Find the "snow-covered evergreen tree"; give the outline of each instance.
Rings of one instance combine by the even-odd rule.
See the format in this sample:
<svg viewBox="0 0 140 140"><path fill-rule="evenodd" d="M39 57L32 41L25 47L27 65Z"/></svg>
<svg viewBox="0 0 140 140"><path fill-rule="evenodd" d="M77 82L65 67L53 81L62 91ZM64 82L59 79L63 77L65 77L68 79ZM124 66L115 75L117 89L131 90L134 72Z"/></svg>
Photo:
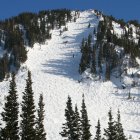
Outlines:
<svg viewBox="0 0 140 140"><path fill-rule="evenodd" d="M68 100L66 104L67 104L65 111L65 115L66 123L64 123L62 128L62 132L60 132L60 135L66 139L64 140L75 140L76 132L75 133L74 121L75 117L74 116L74 111L73 111L71 98L68 96Z"/></svg>
<svg viewBox="0 0 140 140"><path fill-rule="evenodd" d="M87 111L85 103L84 94L83 96L81 110L81 128L82 132L81 136L81 140L91 140L91 135L92 137L90 130L91 125L89 123Z"/></svg>
<svg viewBox="0 0 140 140"><path fill-rule="evenodd" d="M116 130L115 123L112 116L112 113L111 108L108 113L109 118L108 127L109 128L104 129L105 133L104 134L106 138L104 139L107 140L116 140Z"/></svg>
<svg viewBox="0 0 140 140"><path fill-rule="evenodd" d="M28 71L28 78L27 76L25 91L23 93L22 109L21 119L22 117L21 124L21 140L35 140L36 133L35 130L35 111L34 98L33 100L34 93L32 89L32 86L31 73L32 72Z"/></svg>
<svg viewBox="0 0 140 140"><path fill-rule="evenodd" d="M101 140L101 129L100 122L99 119L96 127L96 134L94 140Z"/></svg>
<svg viewBox="0 0 140 140"><path fill-rule="evenodd" d="M19 131L18 122L19 105L17 101L17 93L15 79L15 74L12 74L12 80L10 82L9 94L6 99L6 102L4 108L4 112L2 112L2 119L5 123L5 127L2 129L1 134L2 132L1 140L19 140L19 133L18 135Z"/></svg>
<svg viewBox="0 0 140 140"><path fill-rule="evenodd" d="M95 75L96 75L97 71L96 70L96 50L94 45L93 47L92 57L91 68L91 73Z"/></svg>
<svg viewBox="0 0 140 140"><path fill-rule="evenodd" d="M116 135L116 140L127 140L124 134L123 128L121 122L120 112L118 109L117 120L115 123L117 123L115 125L117 134Z"/></svg>
<svg viewBox="0 0 140 140"><path fill-rule="evenodd" d="M45 113L44 109L43 96L41 93L39 100L38 107L39 107L37 111L37 115L36 130L36 139L39 140L46 140L46 135L43 122L44 120L44 111Z"/></svg>
<svg viewBox="0 0 140 140"><path fill-rule="evenodd" d="M75 134L75 140L80 140L81 138L81 121L78 110L77 105L75 105L74 119L74 124L75 132L76 136Z"/></svg>

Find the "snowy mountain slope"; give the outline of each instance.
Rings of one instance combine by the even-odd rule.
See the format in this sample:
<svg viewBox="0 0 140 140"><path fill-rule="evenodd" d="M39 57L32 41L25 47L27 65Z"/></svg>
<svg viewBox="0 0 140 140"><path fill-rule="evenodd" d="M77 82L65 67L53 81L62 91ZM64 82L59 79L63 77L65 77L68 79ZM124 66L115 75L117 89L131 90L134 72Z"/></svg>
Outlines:
<svg viewBox="0 0 140 140"><path fill-rule="evenodd" d="M100 119L101 123L102 131L107 125L108 119L107 114L111 106L115 118L118 109L120 109L123 126L127 137L132 134L133 140L137 140L140 136L140 109L139 111L140 103L140 99L138 94L138 89L134 88L133 93L138 97L134 100L127 100L127 91L120 88L116 89L116 82L119 86L118 80L114 79L114 82L106 82L85 80L84 82L78 82L81 78L78 72L78 69L81 56L80 49L80 45L83 38L88 36L89 34L93 32L93 27L97 27L99 22L93 11L89 10L80 13L80 18L74 23L68 23L68 31L64 32L61 36L59 36L60 32L57 30L52 31L52 38L50 41L46 41L46 44L44 45L35 44L33 49L29 48L27 63L23 64L16 77L18 93L19 93L19 103L22 99L22 91L24 91L25 84L25 80L27 75L27 68L32 72L33 88L35 95L36 106L37 105L39 94L43 93L45 105L45 127L47 134L47 140L60 140L62 139L59 133L61 131L62 123L64 123L64 112L68 95L72 96L73 105L77 103L79 110L81 106L82 94L85 94L85 100L89 116L90 122L92 126L91 131L94 138L95 132L95 125L97 124L97 120ZM3 93L0 97L1 107L0 105L0 110L2 110L2 104L4 104L4 97L7 93L9 84L6 80L0 83L0 92ZM90 21L91 25L91 28L87 28Z"/></svg>

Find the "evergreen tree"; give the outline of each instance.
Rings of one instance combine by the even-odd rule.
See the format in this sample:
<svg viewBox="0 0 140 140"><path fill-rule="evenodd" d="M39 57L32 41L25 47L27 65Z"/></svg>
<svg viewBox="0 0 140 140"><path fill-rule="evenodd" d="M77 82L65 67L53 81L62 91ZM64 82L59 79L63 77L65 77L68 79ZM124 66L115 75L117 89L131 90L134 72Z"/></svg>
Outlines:
<svg viewBox="0 0 140 140"><path fill-rule="evenodd" d="M65 115L66 123L64 123L62 128L62 132L60 132L60 135L66 139L64 140L75 140L76 133L75 132L74 121L75 117L74 116L74 112L72 106L71 98L68 96L68 100L66 104L67 104L65 111Z"/></svg>
<svg viewBox="0 0 140 140"><path fill-rule="evenodd" d="M9 65L8 67L9 62L8 58L8 54L4 54L2 59L1 57L0 60L0 80L3 80L4 79L7 74L8 76Z"/></svg>
<svg viewBox="0 0 140 140"><path fill-rule="evenodd" d="M100 21L98 26L97 33L97 42L100 43L104 38L106 31L106 25L105 21Z"/></svg>
<svg viewBox="0 0 140 140"><path fill-rule="evenodd" d="M90 68L91 54L91 47L89 46L88 45L87 41L84 45L84 46L81 51L82 53L81 61L79 65L79 73L85 72L84 71L88 68Z"/></svg>
<svg viewBox="0 0 140 140"><path fill-rule="evenodd" d="M92 39L92 35L90 34L89 33L88 40L88 46L90 47Z"/></svg>
<svg viewBox="0 0 140 140"><path fill-rule="evenodd" d="M91 125L89 123L87 112L84 98L84 95L83 95L81 112L81 129L82 133L81 136L81 140L90 140L92 135L91 136L90 129Z"/></svg>
<svg viewBox="0 0 140 140"><path fill-rule="evenodd" d="M130 27L128 31L129 33L129 37L132 38L133 36L133 29Z"/></svg>
<svg viewBox="0 0 140 140"><path fill-rule="evenodd" d="M102 67L103 55L102 45L99 46L98 61L99 73L99 75L102 71Z"/></svg>
<svg viewBox="0 0 140 140"><path fill-rule="evenodd" d="M12 80L10 82L9 94L6 99L6 102L4 108L4 112L2 112L2 119L5 123L5 127L3 128L1 133L2 133L1 139L4 140L19 140L19 137L18 132L19 134L18 119L19 107L18 107L19 105L17 101L17 93L15 79L15 74L12 74Z"/></svg>
<svg viewBox="0 0 140 140"><path fill-rule="evenodd" d="M95 36L96 34L96 28L94 28L93 33Z"/></svg>
<svg viewBox="0 0 140 140"><path fill-rule="evenodd" d="M75 140L80 140L81 138L81 121L78 110L77 105L75 107L74 118L75 116L74 123L75 132L76 136L75 134Z"/></svg>
<svg viewBox="0 0 140 140"><path fill-rule="evenodd" d="M108 128L104 129L105 133L103 134L106 136L106 140L116 140L116 131L115 124L113 120L111 109L110 110L108 114L109 117Z"/></svg>
<svg viewBox="0 0 140 140"><path fill-rule="evenodd" d="M107 80L105 81L110 80L111 71L110 73L111 70L110 69L110 64L107 64L110 62L106 62L106 69L105 78Z"/></svg>
<svg viewBox="0 0 140 140"><path fill-rule="evenodd" d="M91 72L96 75L97 71L96 70L96 50L94 45L93 48L92 57L91 68Z"/></svg>
<svg viewBox="0 0 140 140"><path fill-rule="evenodd" d="M91 48L92 47L88 46L88 42L86 42L85 45L83 54L84 60L86 66L84 67L89 68L90 67L91 55Z"/></svg>
<svg viewBox="0 0 140 140"><path fill-rule="evenodd" d="M91 26L90 22L88 25L88 28L92 27Z"/></svg>
<svg viewBox="0 0 140 140"><path fill-rule="evenodd" d="M45 113L44 109L43 96L41 93L39 100L39 103L38 104L39 108L37 112L38 116L37 119L36 134L36 140L46 140L46 135L43 123L44 119L44 111Z"/></svg>
<svg viewBox="0 0 140 140"><path fill-rule="evenodd" d="M111 42L112 41L112 37L110 29L107 29L106 37L107 41L107 42Z"/></svg>
<svg viewBox="0 0 140 140"><path fill-rule="evenodd" d="M21 124L21 140L35 140L35 134L36 136L35 131L35 114L34 116L35 110L34 100L33 98L34 94L32 88L31 72L29 70L28 73L28 78L27 76L25 91L23 93L22 109L21 119L22 117Z"/></svg>
<svg viewBox="0 0 140 140"><path fill-rule="evenodd" d="M116 136L116 140L127 140L124 134L122 124L121 123L120 112L118 109L117 120L115 123L117 124L115 124L117 135Z"/></svg>
<svg viewBox="0 0 140 140"><path fill-rule="evenodd" d="M100 122L99 119L96 127L97 131L96 129L96 134L94 140L101 140L101 133Z"/></svg>
<svg viewBox="0 0 140 140"><path fill-rule="evenodd" d="M81 61L79 65L79 73L82 74L86 69L86 64L84 60L84 56L82 54L81 60L79 61Z"/></svg>

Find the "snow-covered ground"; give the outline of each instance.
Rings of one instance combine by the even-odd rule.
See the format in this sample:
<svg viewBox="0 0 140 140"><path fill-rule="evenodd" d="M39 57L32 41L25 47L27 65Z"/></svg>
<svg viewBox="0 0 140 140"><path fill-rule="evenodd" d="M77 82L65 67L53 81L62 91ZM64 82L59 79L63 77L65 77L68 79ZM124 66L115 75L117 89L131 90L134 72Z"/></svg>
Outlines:
<svg viewBox="0 0 140 140"><path fill-rule="evenodd" d="M122 37L120 36L125 33L122 32L124 32L122 28L121 29L121 25L113 21L112 24L114 31L114 33L118 35L118 37Z"/></svg>
<svg viewBox="0 0 140 140"><path fill-rule="evenodd" d="M88 37L89 33L93 33L93 28L98 26L98 20L93 11L90 10L88 11L81 12L80 17L75 23L68 23L68 31L64 32L61 36L59 36L60 32L59 30L52 31L52 38L50 41L46 41L46 45L41 45L35 44L34 49L29 49L27 63L23 64L17 75L16 82L17 80L17 86L19 97L19 103L22 99L22 93L24 90L25 85L25 81L27 74L27 68L32 72L33 88L35 95L36 106L37 105L39 96L42 93L44 97L45 107L45 127L47 134L47 140L62 140L62 138L59 134L61 131L62 125L65 121L64 112L68 95L70 95L75 106L76 102L80 110L81 108L82 93L85 95L85 100L90 121L92 126L91 131L94 138L95 132L95 125L97 124L97 120L100 119L101 123L102 130L107 127L108 118L107 113L111 107L115 118L117 113L118 108L120 109L123 127L128 138L131 134L134 140L138 140L140 137L140 96L136 93L138 93L138 89L134 88L133 93L138 98L134 99L128 100L128 91L124 90L120 88L116 88L119 84L117 80L114 77L114 82L90 81L89 79L79 83L78 81L81 77L78 72L79 64L81 56L80 51L80 45L83 37ZM6 95L9 88L9 84L7 80L0 83L0 101L1 103L0 110L2 110L2 106L4 103L4 96ZM87 28L90 21L91 25L91 28Z"/></svg>

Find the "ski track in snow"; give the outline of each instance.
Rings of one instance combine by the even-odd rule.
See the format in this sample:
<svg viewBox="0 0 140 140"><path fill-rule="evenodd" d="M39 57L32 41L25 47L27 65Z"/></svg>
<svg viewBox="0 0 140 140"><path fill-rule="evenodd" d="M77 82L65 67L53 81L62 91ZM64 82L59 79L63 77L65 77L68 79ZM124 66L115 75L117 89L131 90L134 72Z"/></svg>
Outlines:
<svg viewBox="0 0 140 140"><path fill-rule="evenodd" d="M47 140L62 140L62 138L59 134L62 129L62 125L65 121L64 112L68 95L70 95L72 99L73 107L77 103L79 111L81 108L82 94L86 95L85 96L85 101L90 122L91 126L91 132L94 139L95 131L96 131L95 126L99 118L101 122L102 132L103 135L103 128L107 128L108 117L107 115L110 108L111 108L115 119L117 112L118 108L120 109L122 122L125 132L126 136L133 135L133 140L137 140L140 136L140 102L138 101L127 100L126 94L123 90L119 90L119 94L115 94L115 85L111 82L90 81L78 83L78 81L81 77L78 72L79 64L81 56L80 49L80 45L83 37L88 37L89 33L93 33L93 27L97 27L98 23L98 19L93 13L93 11L85 11L81 12L80 16L75 23L68 23L68 31L64 32L60 37L59 34L59 30L52 30L52 38L47 45L41 45L35 44L34 48L29 50L28 55L28 59L25 64L23 64L17 75L16 82L17 80L17 88L19 96L19 102L23 101L22 100L22 93L24 90L25 85L25 81L27 74L27 70L22 68L27 66L28 69L32 72L33 90L35 94L35 104L38 104L39 95L43 92L45 107L45 119L44 123L47 134ZM2 112L2 106L4 103L4 98L9 88L9 84L6 80L0 83L0 90L1 94L0 99L1 104L0 109ZM91 25L91 28L87 28L90 21ZM64 44L65 41L68 41L68 43Z"/></svg>

